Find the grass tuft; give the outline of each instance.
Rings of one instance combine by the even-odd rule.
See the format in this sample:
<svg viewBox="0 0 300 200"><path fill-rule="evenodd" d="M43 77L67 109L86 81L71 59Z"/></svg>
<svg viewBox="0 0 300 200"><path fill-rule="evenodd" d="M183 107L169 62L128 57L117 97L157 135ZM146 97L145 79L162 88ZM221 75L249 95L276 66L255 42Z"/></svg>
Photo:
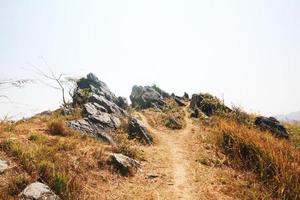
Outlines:
<svg viewBox="0 0 300 200"><path fill-rule="evenodd" d="M9 194L14 196L17 195L23 191L29 183L29 181L27 177L23 174L21 174L16 176L10 177L8 184L8 192Z"/></svg>
<svg viewBox="0 0 300 200"><path fill-rule="evenodd" d="M52 135L67 136L71 135L71 133L70 129L66 126L65 121L61 118L57 117L59 118L52 119L48 124L47 127L48 128L48 132Z"/></svg>

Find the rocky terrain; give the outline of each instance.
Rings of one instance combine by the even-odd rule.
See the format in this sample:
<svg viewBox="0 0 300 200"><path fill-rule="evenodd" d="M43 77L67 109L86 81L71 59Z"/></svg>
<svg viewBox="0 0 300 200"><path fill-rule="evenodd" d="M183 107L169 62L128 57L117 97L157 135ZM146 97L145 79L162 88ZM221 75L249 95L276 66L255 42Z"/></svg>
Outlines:
<svg viewBox="0 0 300 200"><path fill-rule="evenodd" d="M4 121L0 123L0 199L47 199L51 200L66 199L300 199L300 157L297 138L299 133L289 125L282 124L274 118L268 118L247 113L238 108L230 108L216 97L209 94L193 94L191 99L187 93L182 96L168 93L156 86L133 86L130 96L131 106L124 97L117 97L104 82L100 80L92 73L78 80L71 103L54 112L45 112L29 119L16 122Z"/></svg>

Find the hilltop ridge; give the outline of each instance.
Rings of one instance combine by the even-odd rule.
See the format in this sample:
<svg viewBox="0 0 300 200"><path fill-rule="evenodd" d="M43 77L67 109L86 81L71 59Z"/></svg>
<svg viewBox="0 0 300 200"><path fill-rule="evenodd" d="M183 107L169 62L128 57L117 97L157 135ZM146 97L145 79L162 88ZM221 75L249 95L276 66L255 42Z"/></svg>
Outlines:
<svg viewBox="0 0 300 200"><path fill-rule="evenodd" d="M300 159L299 148L300 128L292 124L282 124L275 119L244 112L239 108L226 106L218 97L205 93L179 96L167 92L157 86L133 86L130 97L132 104L128 104L125 98L116 96L103 81L91 73L77 81L77 85L72 101L53 112L45 112L28 119L15 122L3 120L0 125L0 199L141 199L272 199L298 199L300 195Z"/></svg>

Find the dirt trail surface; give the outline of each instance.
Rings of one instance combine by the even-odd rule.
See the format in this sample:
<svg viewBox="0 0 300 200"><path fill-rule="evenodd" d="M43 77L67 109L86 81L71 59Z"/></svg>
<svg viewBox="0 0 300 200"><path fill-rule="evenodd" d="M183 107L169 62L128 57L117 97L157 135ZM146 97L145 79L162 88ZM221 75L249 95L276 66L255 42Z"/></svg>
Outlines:
<svg viewBox="0 0 300 200"><path fill-rule="evenodd" d="M148 160L147 165L152 165L152 170L156 169L156 173L165 176L165 179L161 180L161 185L156 188L156 196L152 199L182 199L186 200L193 199L232 199L221 192L216 179L218 176L214 168L203 167L195 161L195 152L193 150L192 145L196 143L194 135L197 128L193 125L192 120L188 117L187 106L185 109L185 117L186 125L184 129L175 131L164 129L160 130L150 126L145 116L139 112L138 115L141 119L147 128L159 141L151 152L152 152L152 160Z"/></svg>

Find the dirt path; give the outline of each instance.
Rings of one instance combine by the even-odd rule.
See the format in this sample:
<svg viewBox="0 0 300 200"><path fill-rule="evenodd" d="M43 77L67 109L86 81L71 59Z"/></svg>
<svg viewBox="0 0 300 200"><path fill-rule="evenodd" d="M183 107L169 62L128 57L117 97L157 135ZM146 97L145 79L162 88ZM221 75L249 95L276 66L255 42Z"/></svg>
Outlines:
<svg viewBox="0 0 300 200"><path fill-rule="evenodd" d="M223 192L226 185L220 182L220 178L224 172L219 168L205 166L196 161L201 157L211 158L215 152L208 148L205 139L207 133L201 131L197 126L193 125L193 121L189 118L188 107L184 107L184 111L185 115L184 118L186 125L184 129L178 130L170 130L162 127L159 129L150 125L144 115L140 113L138 114L149 131L157 138L159 142L153 146L149 152L151 152L147 165L151 171L154 169L154 173L166 175L160 181L159 186L155 188L156 195L154 199L164 199L204 200L211 199L226 200L230 200L234 199Z"/></svg>
<svg viewBox="0 0 300 200"><path fill-rule="evenodd" d="M189 156L188 150L186 149L185 138L187 138L190 133L191 135L192 124L190 120L187 116L188 116L187 112L185 107L185 113L186 127L179 131L170 131L162 133L162 131L152 127L148 123L146 117L139 113L139 115L146 126L150 132L159 138L159 147L161 152L164 152L165 157L167 157L170 161L170 170L172 174L173 179L170 184L173 188L171 189L173 193L174 198L179 199L183 199L187 200L192 199L197 199L192 195L194 190L193 185L193 178L190 172L191 166L190 168L191 159Z"/></svg>

